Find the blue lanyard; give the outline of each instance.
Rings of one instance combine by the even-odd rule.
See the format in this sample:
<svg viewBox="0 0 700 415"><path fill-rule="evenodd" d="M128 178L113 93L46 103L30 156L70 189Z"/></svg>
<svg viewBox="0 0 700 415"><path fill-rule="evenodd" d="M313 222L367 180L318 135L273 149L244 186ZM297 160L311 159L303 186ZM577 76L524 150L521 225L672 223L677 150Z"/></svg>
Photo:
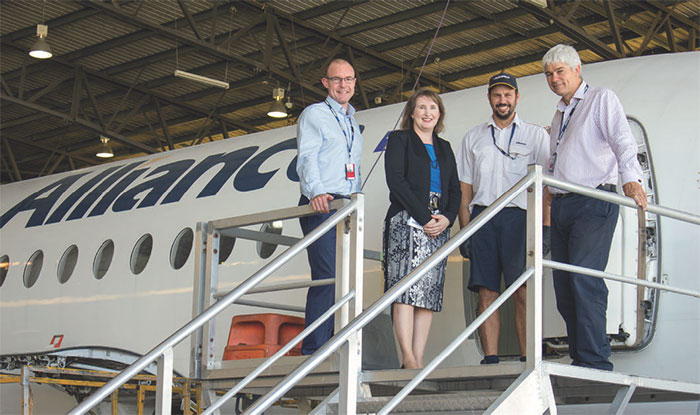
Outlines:
<svg viewBox="0 0 700 415"><path fill-rule="evenodd" d="M351 120L350 123L351 133L351 137L348 142L348 136L346 132L346 128L341 122L336 112L328 102L328 100L324 101L332 113L336 120L340 128L344 135L350 160L352 160L351 154L351 150L354 139L354 127Z"/></svg>
<svg viewBox="0 0 700 415"><path fill-rule="evenodd" d="M490 126L494 146L505 156L510 158L514 160L516 157L511 156L510 151L510 149L512 141L516 127L516 123L513 123L508 145L508 150L507 152L505 151L496 144L494 129L493 125Z"/></svg>
<svg viewBox="0 0 700 415"><path fill-rule="evenodd" d="M578 105L583 98L578 99L571 111L568 118L567 118L565 123L564 118L565 110L562 114L562 124L560 125L560 129L558 137L555 148L555 153L556 153L559 145L567 128ZM586 92L588 91L589 85L586 85L584 91L583 95L585 96Z"/></svg>

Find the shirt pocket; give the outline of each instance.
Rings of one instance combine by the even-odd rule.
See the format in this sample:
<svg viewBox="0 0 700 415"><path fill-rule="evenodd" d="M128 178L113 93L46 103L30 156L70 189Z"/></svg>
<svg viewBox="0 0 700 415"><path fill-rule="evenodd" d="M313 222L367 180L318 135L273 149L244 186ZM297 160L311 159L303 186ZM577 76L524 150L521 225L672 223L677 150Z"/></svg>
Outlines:
<svg viewBox="0 0 700 415"><path fill-rule="evenodd" d="M524 176L527 172L527 167L530 162L530 154L532 150L524 146L519 146L513 145L510 150L511 159L506 163L506 169L509 173L518 174Z"/></svg>

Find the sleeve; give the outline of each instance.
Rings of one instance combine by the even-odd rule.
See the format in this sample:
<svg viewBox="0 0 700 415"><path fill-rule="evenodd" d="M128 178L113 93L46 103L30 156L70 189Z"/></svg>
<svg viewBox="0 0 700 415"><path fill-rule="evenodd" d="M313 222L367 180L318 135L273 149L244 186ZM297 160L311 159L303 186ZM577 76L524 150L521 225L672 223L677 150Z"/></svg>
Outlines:
<svg viewBox="0 0 700 415"><path fill-rule="evenodd" d="M470 131L464 137L457 151L456 159L457 171L459 181L470 184L473 184L472 169L473 162L469 148L469 143Z"/></svg>
<svg viewBox="0 0 700 415"><path fill-rule="evenodd" d="M310 195L310 199L321 194L325 193L321 179L319 164L319 154L323 143L322 130L319 120L318 110L313 107L309 107L301 113L297 127L298 155L297 166L297 170L303 194Z"/></svg>
<svg viewBox="0 0 700 415"><path fill-rule="evenodd" d="M406 165L407 142L409 137L404 131L394 131L389 136L385 153L385 174L387 183L392 199L402 205L415 220L422 225L427 224L432 218L427 203L424 207L406 179L407 166Z"/></svg>
<svg viewBox="0 0 700 415"><path fill-rule="evenodd" d="M621 103L616 95L611 90L606 90L602 98L600 119L600 128L604 133L607 141L616 157L618 165L618 170L622 180L622 183L635 182L641 183L643 178L641 167L637 159L637 143L632 133L623 108Z"/></svg>
<svg viewBox="0 0 700 415"><path fill-rule="evenodd" d="M445 141L446 157L447 162L451 166L448 185L447 187L449 196L447 205L445 211L441 212L447 217L450 222L451 227L454 223L459 211L461 200L461 190L458 177L455 156L449 142Z"/></svg>

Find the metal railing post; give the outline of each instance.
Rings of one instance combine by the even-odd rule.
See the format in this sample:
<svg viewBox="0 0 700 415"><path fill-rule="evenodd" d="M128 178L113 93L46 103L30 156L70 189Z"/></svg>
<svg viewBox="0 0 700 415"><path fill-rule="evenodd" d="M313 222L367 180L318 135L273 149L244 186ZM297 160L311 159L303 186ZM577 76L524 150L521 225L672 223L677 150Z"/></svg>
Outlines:
<svg viewBox="0 0 700 415"><path fill-rule="evenodd" d="M542 265L542 226L543 198L542 167L538 165L530 165L528 169L529 173L534 173L534 182L527 190L527 232L526 255L526 268L534 268L533 276L526 286L527 295L526 310L526 356L527 360L526 367L530 369L535 368L542 359L542 336L543 332L542 309L543 290L542 279L543 270Z"/></svg>
<svg viewBox="0 0 700 415"><path fill-rule="evenodd" d="M166 415L171 413L172 399L173 364L173 350L172 347L165 350L158 360L157 380L156 391L156 415Z"/></svg>
<svg viewBox="0 0 700 415"><path fill-rule="evenodd" d="M354 290L355 296L341 310L341 325L336 327L341 328L346 326L351 319L355 319L362 311L363 247L364 205L364 195L356 193L352 195L352 199L357 201L357 207L344 223L343 242L343 262L342 287L341 294ZM340 413L352 414L356 412L356 402L358 386L359 372L361 368L361 329L354 332L340 349L339 390L339 409Z"/></svg>

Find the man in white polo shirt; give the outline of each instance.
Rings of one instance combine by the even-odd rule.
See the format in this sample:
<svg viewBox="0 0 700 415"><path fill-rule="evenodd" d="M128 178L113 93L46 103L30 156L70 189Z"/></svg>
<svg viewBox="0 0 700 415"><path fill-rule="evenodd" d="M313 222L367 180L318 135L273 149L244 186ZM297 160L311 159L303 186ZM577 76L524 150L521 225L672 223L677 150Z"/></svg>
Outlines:
<svg viewBox="0 0 700 415"><path fill-rule="evenodd" d="M470 130L465 136L457 154L458 172L462 194L459 216L461 227L466 227L471 217L475 217L527 174L528 164L545 165L548 157L548 137L544 128L520 119L515 110L520 97L515 76L501 72L490 79L487 95L493 114L488 121ZM468 288L479 293L479 313L483 311L496 300L500 293L501 282L500 277L502 272L507 287L521 275L525 267L526 231L526 195L522 193L471 237L471 273ZM482 364L499 363L498 344L500 328L500 318L497 311L481 325L480 331L484 358ZM515 292L515 328L520 347L521 362L525 360L526 289L524 285Z"/></svg>

